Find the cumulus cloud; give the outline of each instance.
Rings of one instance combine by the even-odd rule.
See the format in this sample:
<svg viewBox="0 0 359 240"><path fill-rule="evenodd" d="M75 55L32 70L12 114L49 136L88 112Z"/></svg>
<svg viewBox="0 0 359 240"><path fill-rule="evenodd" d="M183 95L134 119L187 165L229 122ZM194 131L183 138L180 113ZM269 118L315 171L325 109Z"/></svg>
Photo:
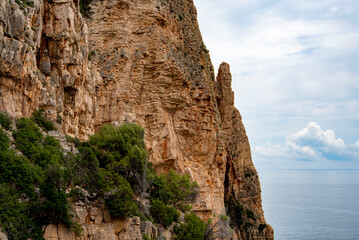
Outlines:
<svg viewBox="0 0 359 240"><path fill-rule="evenodd" d="M359 134L359 111L354 110L359 108L359 56L359 26L356 9L359 9L359 1L345 0L282 0L272 1L260 0L256 1L240 0L194 0L198 10L199 22L204 41L210 52L215 68L224 60L230 64L233 78L232 87L235 93L235 105L241 112L252 146L260 146L270 141L275 146L297 129L293 126L302 126L309 121L322 122L333 128L343 138L352 141L354 136ZM291 147L300 147L297 154L315 158L324 157L311 149L297 144ZM352 149L354 146L346 146L339 149Z"/></svg>
<svg viewBox="0 0 359 240"><path fill-rule="evenodd" d="M284 145L277 145L269 144L257 147L254 148L254 155L263 159L273 160L273 159L285 161L324 161L359 161L359 140L354 144L345 144L343 139L336 137L334 130L323 130L320 125L314 122L309 122L305 128L287 137Z"/></svg>

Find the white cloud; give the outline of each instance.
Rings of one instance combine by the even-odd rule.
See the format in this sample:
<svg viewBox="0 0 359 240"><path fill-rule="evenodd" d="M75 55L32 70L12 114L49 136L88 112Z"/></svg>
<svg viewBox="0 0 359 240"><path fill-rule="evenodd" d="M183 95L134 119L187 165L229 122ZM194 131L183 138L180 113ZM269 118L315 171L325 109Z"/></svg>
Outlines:
<svg viewBox="0 0 359 240"><path fill-rule="evenodd" d="M233 78L232 87L235 93L235 105L241 111L252 145L262 145L267 142L277 143L295 130L295 127L300 126L310 121L323 122L328 126L334 129L346 139L353 139L353 135L359 135L359 128L356 124L359 120L359 112L354 110L359 108L359 71L357 67L359 60L359 24L356 11L359 7L359 2L354 0L319 0L315 1L305 0L252 1L244 0L194 0L198 10L200 28L206 45L210 52L215 68L223 61L230 63ZM342 119L346 119L346 127L341 126Z"/></svg>
<svg viewBox="0 0 359 240"><path fill-rule="evenodd" d="M276 162L281 162L288 166L293 165L293 162L298 161L320 162L322 166L326 166L328 162L340 161L341 162L356 162L359 167L359 140L354 144L345 144L344 140L336 137L334 130L323 130L316 122L309 122L305 128L287 137L286 141L284 145L274 145L269 143L263 146L254 147L253 153L255 157L258 157L261 161Z"/></svg>
<svg viewBox="0 0 359 240"><path fill-rule="evenodd" d="M309 123L308 123L307 127L303 129L289 137L288 137L287 141L289 144L296 145L302 145L307 143L311 144L314 142L319 145L331 147L336 148L345 147L344 141L340 138L336 138L335 134L333 130L329 130L323 131L320 126L316 123L315 122L311 122Z"/></svg>

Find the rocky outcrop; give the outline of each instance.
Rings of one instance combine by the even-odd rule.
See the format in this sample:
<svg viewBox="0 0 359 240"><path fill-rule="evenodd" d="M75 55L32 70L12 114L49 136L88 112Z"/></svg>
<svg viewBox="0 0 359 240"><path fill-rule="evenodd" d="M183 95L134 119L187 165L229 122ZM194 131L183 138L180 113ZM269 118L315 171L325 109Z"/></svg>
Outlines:
<svg viewBox="0 0 359 240"><path fill-rule="evenodd" d="M202 40L197 21L196 10L192 0L174 0L170 1L156 0L94 0L91 5L92 17L86 20L80 15L78 0L34 0L20 1L0 1L0 110L5 111L12 116L29 116L32 111L41 107L45 109L48 117L57 122L58 129L64 133L85 139L105 123L136 122L145 128L145 139L150 158L159 173L166 172L171 168L183 173L187 173L201 186L201 192L192 209L203 219L213 218L215 222L220 220L219 216L226 214L225 200L233 198L254 214L249 227L241 227L233 232L232 239L273 239L273 231L268 224L261 232L258 227L265 222L261 205L261 192L258 176L252 162L249 144L239 112L234 107L234 97L231 87L231 77L228 64L221 64L216 81L208 52ZM92 239L103 231L119 236L113 221L109 223L97 216L92 220L87 210L86 221L92 221L88 230ZM51 226L46 232L55 238L51 232L59 232L60 226ZM141 225L129 220L126 226L137 229ZM126 232L127 239L132 239L132 233Z"/></svg>
<svg viewBox="0 0 359 240"><path fill-rule="evenodd" d="M1 56L0 67L0 109L7 112L12 116L29 116L33 110L41 107L46 109L49 117L58 122L58 126L64 132L72 135L85 136L93 133L95 102L96 104L95 87L99 75L88 67L88 46L87 37L88 33L87 26L79 11L78 1L64 0L45 1L41 0L0 1L0 52Z"/></svg>
<svg viewBox="0 0 359 240"><path fill-rule="evenodd" d="M140 219L137 217L121 221L119 220L111 222L101 221L102 222L91 221L89 220L86 222L81 223L83 231L81 235L82 236L78 236L62 224L55 225L53 224L49 225L44 228L44 238L47 240L74 240L78 239L89 240L87 239L96 240L112 240L116 239L125 240L137 240L142 239L142 234L140 228ZM93 215L92 213L84 216L89 217L95 216L99 219L101 215ZM76 208L77 212L79 209L84 210L84 208ZM152 236L155 238L158 236Z"/></svg>
<svg viewBox="0 0 359 240"><path fill-rule="evenodd" d="M7 235L2 232L0 228L0 239L3 240L8 240Z"/></svg>
<svg viewBox="0 0 359 240"><path fill-rule="evenodd" d="M224 156L226 165L224 180L224 199L227 200L233 198L241 203L245 209L254 212L254 219L249 219L251 226L240 229L236 232L238 239L262 239L263 235L267 239L274 239L272 227L268 226L262 230L258 230L259 224L265 224L265 220L263 215L260 184L258 175L251 158L251 152L249 143L244 126L241 120L241 116L239 112L234 106L234 94L231 88L231 75L229 65L223 62L219 69L217 78L219 86L219 109L221 118L222 128L225 138L225 152Z"/></svg>
<svg viewBox="0 0 359 240"><path fill-rule="evenodd" d="M75 220L79 225L77 226L83 230L77 235L62 224L51 224L45 227L44 228L44 238L47 240L113 240L117 239L122 240L140 240L144 234L153 239L160 239L171 234L170 232L162 228L157 228L151 221L140 221L140 217L136 217L124 219L112 219L108 210L104 209L102 201L91 195L84 189L79 189L83 194L84 197L80 200L72 202L72 214Z"/></svg>

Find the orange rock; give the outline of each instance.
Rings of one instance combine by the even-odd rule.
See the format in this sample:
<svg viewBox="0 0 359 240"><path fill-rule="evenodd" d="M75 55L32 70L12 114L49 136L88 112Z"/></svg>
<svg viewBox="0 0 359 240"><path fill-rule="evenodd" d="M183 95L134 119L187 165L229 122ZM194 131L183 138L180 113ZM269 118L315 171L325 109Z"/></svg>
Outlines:
<svg viewBox="0 0 359 240"><path fill-rule="evenodd" d="M159 1L155 0L119 0L93 1L91 19L84 19L80 14L78 1L63 0L53 1L38 0L33 8L27 7L27 14L10 1L1 1L0 30L0 110L8 112L12 116L30 116L35 109L44 107L49 118L57 122L57 127L62 133L85 139L105 123L120 124L124 122L136 122L145 128L145 142L152 162L159 173L167 172L171 168L183 173L188 173L202 188L192 210L205 219L210 217L216 220L227 212L223 201L232 196L255 215L252 228L233 231L237 239L273 239L273 232L269 224L260 235L258 225L265 222L261 202L261 191L257 172L252 162L250 147L239 111L234 106L234 96L231 86L231 76L228 63L221 64L216 81L208 51L203 42L197 20L197 12L192 0ZM94 236L102 232L99 228L103 225L107 233L116 227L100 216L94 225L89 225L86 231ZM18 21L7 21L15 11ZM12 35L12 29L17 29L16 36ZM250 177L245 177L246 173L250 173Z"/></svg>

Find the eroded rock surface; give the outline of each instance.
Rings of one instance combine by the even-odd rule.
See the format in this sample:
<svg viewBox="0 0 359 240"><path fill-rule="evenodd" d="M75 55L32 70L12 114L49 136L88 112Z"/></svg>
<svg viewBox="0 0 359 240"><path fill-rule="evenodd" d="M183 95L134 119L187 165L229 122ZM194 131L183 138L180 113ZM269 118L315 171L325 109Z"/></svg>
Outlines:
<svg viewBox="0 0 359 240"><path fill-rule="evenodd" d="M167 172L171 167L182 173L187 173L201 186L201 192L192 209L205 220L210 217L216 220L226 213L225 201L232 197L253 213L252 226L234 230L231 239L273 239L273 231L269 225L260 232L259 225L265 223L261 202L261 193L258 175L252 162L250 148L240 114L234 107L234 95L231 89L231 76L228 64L221 64L216 81L212 64L198 27L196 9L192 0L101 0L93 0L91 19L84 19L79 12L79 2L75 0L31 0L33 5L19 4L14 0L0 1L0 109L14 117L27 116L40 107L46 109L47 116L57 123L57 127L62 133L85 139L105 123L120 124L124 122L136 122L145 128L145 139L150 158L159 173ZM82 206L73 208L82 224L90 222L85 233L91 239L129 239L140 232L140 223L132 219L124 224L107 219L102 209L90 210ZM63 238L59 234L60 226L47 226L46 231L50 239L62 239L71 239L68 233L61 230ZM125 231L118 231L119 226L124 226ZM141 228L150 231L150 227L146 225ZM67 145L68 152L74 150Z"/></svg>

